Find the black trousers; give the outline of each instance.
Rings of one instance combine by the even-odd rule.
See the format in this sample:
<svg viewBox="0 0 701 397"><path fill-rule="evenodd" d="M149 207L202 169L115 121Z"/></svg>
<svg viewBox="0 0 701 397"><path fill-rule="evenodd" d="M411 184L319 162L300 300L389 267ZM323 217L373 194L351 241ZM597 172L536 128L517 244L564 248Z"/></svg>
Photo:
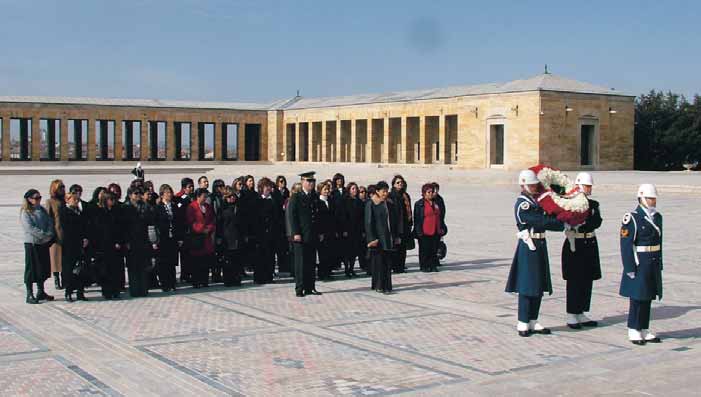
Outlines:
<svg viewBox="0 0 701 397"><path fill-rule="evenodd" d="M130 253L127 259L129 292L130 296L135 297L140 297L147 296L151 280L150 277L150 272L147 271L151 258L148 252L136 251Z"/></svg>
<svg viewBox="0 0 701 397"><path fill-rule="evenodd" d="M242 271L241 258L241 250L226 250L224 253L225 260L223 266L223 281L225 286L241 286L241 275Z"/></svg>
<svg viewBox="0 0 701 397"><path fill-rule="evenodd" d="M536 297L525 296L519 293L518 304L518 321L521 322L527 323L532 320L537 320L542 300L542 296Z"/></svg>
<svg viewBox="0 0 701 397"><path fill-rule="evenodd" d="M292 244L295 275L295 291L298 293L306 293L315 290L315 264L316 260L315 255L315 248L313 244L295 242Z"/></svg>
<svg viewBox="0 0 701 397"><path fill-rule="evenodd" d="M392 291L392 262L390 259L391 256L396 255L396 252L385 251L381 249L372 248L374 249L370 249L370 264L372 269L371 288L374 290L385 291L387 292Z"/></svg>
<svg viewBox="0 0 701 397"><path fill-rule="evenodd" d="M268 242L268 243L257 244L257 251L256 260L254 264L254 273L253 275L254 283L261 284L271 283L273 281L275 261L275 247L273 243Z"/></svg>
<svg viewBox="0 0 701 397"><path fill-rule="evenodd" d="M121 291L122 284L121 284L124 273L124 259L119 251L103 256L98 264L100 270L99 281L103 297L110 298L118 295Z"/></svg>
<svg viewBox="0 0 701 397"><path fill-rule="evenodd" d="M177 242L170 240L164 240L161 244L158 253L158 258L156 270L160 284L162 289L175 289L176 285L176 267L178 263L178 249Z"/></svg>
<svg viewBox="0 0 701 397"><path fill-rule="evenodd" d="M328 279L331 275L332 270L335 266L337 261L338 256L334 249L333 241L325 239L323 242L319 243L318 247L318 278L321 280Z"/></svg>
<svg viewBox="0 0 701 397"><path fill-rule="evenodd" d="M208 284L209 274L210 269L214 266L216 261L216 257L214 253L213 254L198 256L190 255L191 265L192 279L192 283L202 285Z"/></svg>
<svg viewBox="0 0 701 397"><path fill-rule="evenodd" d="M192 273L191 262L189 253L186 248L180 250L179 255L180 253L180 267L181 265L180 274L180 282L187 282L191 281L192 277Z"/></svg>
<svg viewBox="0 0 701 397"><path fill-rule="evenodd" d="M275 252L276 260L279 272L291 272L290 255L290 251L289 242L286 237L287 236L282 235L276 240L275 247Z"/></svg>
<svg viewBox="0 0 701 397"><path fill-rule="evenodd" d="M394 260L393 259L392 269L397 273L404 273L406 270L406 261L407 251L403 244L398 247L396 251L393 252Z"/></svg>
<svg viewBox="0 0 701 397"><path fill-rule="evenodd" d="M566 285L566 309L568 314L581 314L590 311L590 307L593 284L593 280L579 280L573 279L571 280L567 280Z"/></svg>
<svg viewBox="0 0 701 397"><path fill-rule="evenodd" d="M437 254L438 246L441 237L437 236L422 236L418 238L419 248L419 259L420 269L423 271L429 271L436 270L439 262Z"/></svg>
<svg viewBox="0 0 701 397"><path fill-rule="evenodd" d="M628 328L638 330L649 329L649 326L651 314L651 300L641 301L630 299L629 311L627 324Z"/></svg>

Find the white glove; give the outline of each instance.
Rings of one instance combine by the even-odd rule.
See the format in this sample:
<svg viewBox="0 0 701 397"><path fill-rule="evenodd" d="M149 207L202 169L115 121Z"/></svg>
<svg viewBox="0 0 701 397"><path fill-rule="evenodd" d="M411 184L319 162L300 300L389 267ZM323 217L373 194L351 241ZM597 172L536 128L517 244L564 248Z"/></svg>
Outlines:
<svg viewBox="0 0 701 397"><path fill-rule="evenodd" d="M630 272L625 274L627 275L630 279L635 279L635 272Z"/></svg>

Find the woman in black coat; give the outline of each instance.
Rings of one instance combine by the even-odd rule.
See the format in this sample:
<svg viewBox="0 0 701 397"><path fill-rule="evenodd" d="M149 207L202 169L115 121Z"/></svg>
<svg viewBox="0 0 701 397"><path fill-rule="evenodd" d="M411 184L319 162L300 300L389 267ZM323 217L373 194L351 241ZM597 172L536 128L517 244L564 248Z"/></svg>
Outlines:
<svg viewBox="0 0 701 397"><path fill-rule="evenodd" d="M422 198L415 203L414 208L414 229L413 234L418 239L419 245L419 262L421 271L427 272L432 271L438 271L438 247L441 237L445 235L447 231L439 205L434 201L434 190L433 185L429 183L422 186Z"/></svg>
<svg viewBox="0 0 701 397"><path fill-rule="evenodd" d="M224 189L223 198L223 204L217 226L217 238L221 239L224 254L223 277L224 285L228 287L237 286L241 285L242 264L241 259L241 253L245 243L245 239L243 231L245 226L244 217L239 206L239 200L231 186Z"/></svg>
<svg viewBox="0 0 701 397"><path fill-rule="evenodd" d="M274 274L274 251L282 221L284 220L279 217L279 212L276 207L277 203L271 196L274 186L273 182L267 178L261 178L258 183L258 188L259 196L255 202L255 221L253 225L256 251L256 260L254 264L254 283L259 284L264 284L273 282Z"/></svg>
<svg viewBox="0 0 701 397"><path fill-rule="evenodd" d="M278 272L290 272L291 268L289 244L287 237L285 226L285 222L283 221L280 226L281 226L277 232L277 237L275 249L275 253L277 258ZM285 220L285 208L290 196L290 192L288 188L286 179L282 174L276 177L275 186L272 195L274 200L276 200L276 206L279 218Z"/></svg>
<svg viewBox="0 0 701 397"><path fill-rule="evenodd" d="M65 291L65 299L70 302L74 301L72 295L75 290L76 298L83 301L87 300L84 294L84 287L83 280L78 279L74 273L74 269L78 261L85 257L85 249L88 245L88 224L87 217L80 210L79 206L80 202L79 195L72 193L68 193L65 198L66 205L61 208L59 215L61 219L64 234L62 256L62 278Z"/></svg>
<svg viewBox="0 0 701 397"><path fill-rule="evenodd" d="M334 243L336 239L336 219L334 216L334 205L330 198L331 184L327 181L317 185L318 196L315 201L315 212L316 218L313 223L315 228L315 232L319 239L317 248L318 252L318 278L321 280L330 280L336 256Z"/></svg>
<svg viewBox="0 0 701 397"><path fill-rule="evenodd" d="M371 288L380 293L390 293L392 289L391 273L392 269L392 259L396 254L397 247L402 240L392 231L398 230L397 214L392 203L387 200L389 193L389 187L386 182L382 181L376 185L367 188L371 198L366 204L365 211L365 222L366 239L370 257L370 264L372 268L372 281Z"/></svg>
<svg viewBox="0 0 701 397"><path fill-rule="evenodd" d="M128 227L127 228L127 245L128 251L127 262L129 286L129 292L131 297L143 297L148 295L148 290L151 285L150 273L151 271L151 262L154 253L153 249L157 246L155 241L153 241L149 232L149 226L154 226L155 221L152 208L148 204L143 201L143 190L139 187L133 187L128 190L128 195L130 199L124 210Z"/></svg>
<svg viewBox="0 0 701 397"><path fill-rule="evenodd" d="M363 252L362 248L365 244L363 236L364 232L364 203L358 198L359 190L358 185L354 182L350 182L346 190L347 194L343 202L346 216L345 221L345 229L347 232L346 244L342 247L344 256L345 273L347 277L356 277L354 269L356 258L362 258Z"/></svg>
<svg viewBox="0 0 701 397"><path fill-rule="evenodd" d="M407 250L414 249L413 238L411 234L413 223L411 204L411 199L406 190L407 186L405 179L400 175L395 175L392 181L391 191L389 195L388 201L392 203L394 209L397 213L397 236L401 241L397 249L393 265L393 270L397 273L404 273L406 270L406 260Z"/></svg>
<svg viewBox="0 0 701 397"><path fill-rule="evenodd" d="M182 219L182 213L173 202L174 193L170 185L165 184L160 186L159 190L160 202L155 208L155 224L158 237L157 262L156 270L161 288L164 292L176 291L176 268L178 264L179 250L182 246L184 242L184 219Z"/></svg>
<svg viewBox="0 0 701 397"><path fill-rule="evenodd" d="M108 191L102 197L91 213L90 224L90 254L96 264L98 281L102 288L102 296L107 300L120 298L121 284L121 279L124 272L123 267L124 232L120 218L120 213L116 210L115 196Z"/></svg>

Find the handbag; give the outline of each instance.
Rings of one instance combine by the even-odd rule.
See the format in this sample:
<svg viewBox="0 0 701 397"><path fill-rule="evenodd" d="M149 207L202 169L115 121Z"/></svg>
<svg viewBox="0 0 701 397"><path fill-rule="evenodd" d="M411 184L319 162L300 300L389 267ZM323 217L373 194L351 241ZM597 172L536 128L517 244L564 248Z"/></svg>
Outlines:
<svg viewBox="0 0 701 397"><path fill-rule="evenodd" d="M85 254L82 254L77 260L72 270L74 277L78 280L84 285L88 285L92 284L93 280L93 273Z"/></svg>
<svg viewBox="0 0 701 397"><path fill-rule="evenodd" d="M447 254L447 247L444 241L440 241L438 245L437 253L439 260L441 260L445 258Z"/></svg>

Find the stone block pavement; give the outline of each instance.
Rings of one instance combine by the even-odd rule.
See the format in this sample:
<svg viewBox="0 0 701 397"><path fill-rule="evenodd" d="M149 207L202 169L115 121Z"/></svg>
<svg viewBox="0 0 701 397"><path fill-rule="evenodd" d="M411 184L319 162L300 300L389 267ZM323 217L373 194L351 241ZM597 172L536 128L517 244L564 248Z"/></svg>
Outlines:
<svg viewBox="0 0 701 397"><path fill-rule="evenodd" d="M595 190L595 197L601 201L604 223L599 233L604 278L595 284L591 317L600 321L600 327L576 332L565 326L564 284L559 266L563 235L552 232L548 238L555 294L544 299L540 321L554 330L553 335L521 338L516 335L516 297L502 292L515 246L515 231L512 210L517 188L501 183L490 184L482 172L479 183L465 183L450 170L398 169L355 166L347 172L362 183L390 177L397 170L409 180L412 196L418 199L418 188L428 178L439 181L448 206L448 255L439 273L418 273L417 251L409 252L409 273L394 276L395 293L385 296L370 291L367 276L349 280L338 274L333 281L316 284L325 295L295 299L291 281L284 277L272 285L257 287L246 280L242 288L213 287L197 291L182 286L175 295L154 291L146 298L103 301L93 286L87 294L91 301L69 303L47 283L57 301L31 306L23 303L23 251L17 206L25 189L37 186L45 196L51 175L0 176L5 193L0 199L0 381L0 395L107 395L114 396L243 395L247 396L418 395L435 396L510 395L698 395L701 360L701 281L697 243L701 231L697 176L629 173L597 173L603 185L620 184L622 189ZM617 295L620 276L618 230L623 213L635 206L634 190L625 190L645 177L674 186L659 198L659 209L665 217L665 299L653 304L652 326L664 343L637 347L626 341L627 300ZM281 171L292 181L296 167L258 166L245 172L229 167L215 167L208 175L226 177L227 182L239 173L275 175ZM89 194L96 185L113 181L128 184L129 175L65 175L64 183L82 183ZM154 174L156 185L166 181L177 188L180 174ZM509 174L496 174L499 180L508 180Z"/></svg>

